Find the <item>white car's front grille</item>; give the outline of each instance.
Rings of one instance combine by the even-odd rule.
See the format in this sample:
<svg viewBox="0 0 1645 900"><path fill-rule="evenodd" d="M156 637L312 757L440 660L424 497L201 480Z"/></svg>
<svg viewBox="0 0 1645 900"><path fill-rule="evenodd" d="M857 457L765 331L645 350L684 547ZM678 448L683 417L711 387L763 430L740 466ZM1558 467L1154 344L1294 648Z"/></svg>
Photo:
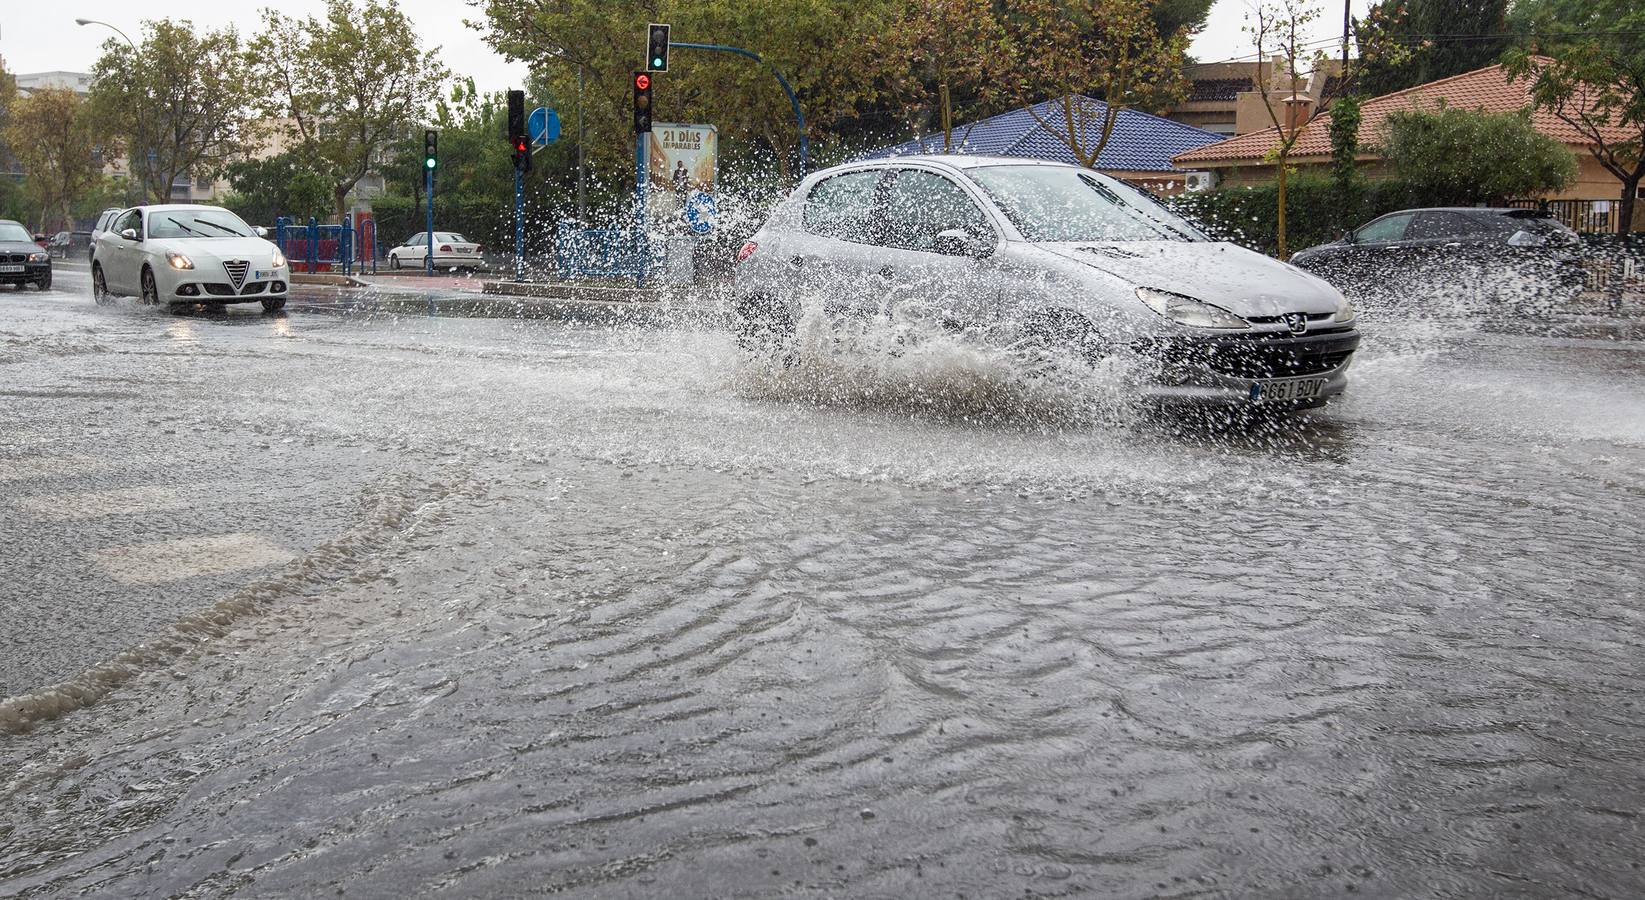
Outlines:
<svg viewBox="0 0 1645 900"><path fill-rule="evenodd" d="M249 260L230 260L223 262L223 266L236 293L242 288L249 268Z"/></svg>

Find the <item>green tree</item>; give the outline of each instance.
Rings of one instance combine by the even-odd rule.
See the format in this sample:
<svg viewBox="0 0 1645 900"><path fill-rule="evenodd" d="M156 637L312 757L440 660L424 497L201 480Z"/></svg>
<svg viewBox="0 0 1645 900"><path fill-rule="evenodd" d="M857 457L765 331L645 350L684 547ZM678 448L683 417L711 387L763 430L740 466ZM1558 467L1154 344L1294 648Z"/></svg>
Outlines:
<svg viewBox="0 0 1645 900"><path fill-rule="evenodd" d="M1258 60L1277 56L1282 96L1276 96L1274 79L1258 79L1258 92L1271 121L1276 141L1267 158L1276 165L1276 246L1279 259L1289 259L1287 190L1291 173L1289 161L1292 151L1313 120L1327 112L1335 98L1327 94L1306 99L1305 115L1294 109L1291 101L1304 99L1293 94L1305 83L1305 76L1320 66L1327 56L1323 50L1309 50L1308 36L1320 12L1309 0L1276 0L1254 8L1245 30L1251 35ZM1364 66L1399 62L1409 51L1395 42L1387 42L1385 33L1360 33L1358 55L1336 81L1338 91L1355 82Z"/></svg>
<svg viewBox="0 0 1645 900"><path fill-rule="evenodd" d="M72 89L44 87L13 103L6 126L5 140L26 174L28 190L37 204L38 214L33 223L41 231L73 222L73 205L95 187L99 176L99 166L93 152L94 130L81 98Z"/></svg>
<svg viewBox="0 0 1645 900"><path fill-rule="evenodd" d="M288 145L305 166L324 175L330 184L334 213L339 220L347 211L347 198L361 179L379 169L384 149L412 123L422 121L448 75L434 50L422 50L413 24L392 0L326 0L325 17L290 18L272 9L264 9L264 30L250 45L248 59L255 81L259 86L262 112L274 118Z"/></svg>
<svg viewBox="0 0 1645 900"><path fill-rule="evenodd" d="M1186 27L1162 36L1156 25L1156 0L1006 0L1007 19L1016 47L1014 80L1020 101L1032 104L1047 98L1055 100L1050 117L1031 110L1040 125L1065 143L1082 165L1093 167L1112 134L1121 111L1127 108L1161 109L1179 102L1185 95ZM1101 105L1090 103L1084 95L1090 91L1103 101Z"/></svg>
<svg viewBox="0 0 1645 900"><path fill-rule="evenodd" d="M915 137L939 131L943 153L955 146L954 120L973 120L993 114L1008 96L1007 88L1013 62L1009 36L992 0L909 0L880 35L874 36L877 52L881 57L906 61L906 65L889 68L884 74L884 96Z"/></svg>
<svg viewBox="0 0 1645 900"><path fill-rule="evenodd" d="M1331 179L1339 198L1336 226L1344 229L1357 221L1363 193L1363 181L1358 168L1359 134L1362 119L1361 104L1359 96L1350 94L1337 99L1329 109L1329 133L1332 149Z"/></svg>
<svg viewBox="0 0 1645 900"><path fill-rule="evenodd" d="M198 34L189 21L146 21L144 40L134 50L119 38L106 41L94 69L89 101L99 127L107 134L106 148L123 147L132 174L146 199L162 203L170 198L172 184L181 176L208 177L219 174L226 162L249 149L254 142L248 126L250 93L238 34L231 28Z"/></svg>
<svg viewBox="0 0 1645 900"><path fill-rule="evenodd" d="M1385 132L1379 139L1381 155L1389 161L1398 177L1435 205L1501 204L1507 200L1560 191L1574 182L1578 171L1576 156L1560 142L1534 129L1527 112L1493 113L1443 107L1432 110L1400 110L1387 116Z"/></svg>
<svg viewBox="0 0 1645 900"><path fill-rule="evenodd" d="M1527 0L1515 13L1534 37L1509 51L1504 58L1513 77L1530 79L1535 105L1552 113L1587 139L1590 155L1621 183L1618 229L1622 234L1632 230L1636 200L1645 171L1645 40L1645 6L1634 0Z"/></svg>
<svg viewBox="0 0 1645 900"><path fill-rule="evenodd" d="M1361 72L1359 88L1366 96L1378 96L1495 64L1512 39L1506 19L1509 0L1381 0L1359 26L1365 36L1407 47L1409 53L1372 62Z"/></svg>
<svg viewBox="0 0 1645 900"><path fill-rule="evenodd" d="M641 50L647 22L672 22L674 40L730 44L761 54L768 65L784 73L799 97L811 139L830 141L879 95L888 66L908 64L875 52L898 7L890 0L772 0L759 4L718 0L576 0L529 4L505 0L484 0L486 42L506 56L529 63L555 97L576 98L578 73L583 74L589 158L597 182L618 182L632 162L630 73L643 64ZM667 73L657 76L654 120L712 123L720 128L722 157L759 156L786 180L799 142L791 107L768 68L741 56L676 48Z"/></svg>
<svg viewBox="0 0 1645 900"><path fill-rule="evenodd" d="M324 218L332 209L331 183L322 175L304 166L294 154L287 152L263 159L244 159L228 164L226 171L232 192L223 203L249 222L271 225L277 217L286 216L298 221L306 221L309 217Z"/></svg>

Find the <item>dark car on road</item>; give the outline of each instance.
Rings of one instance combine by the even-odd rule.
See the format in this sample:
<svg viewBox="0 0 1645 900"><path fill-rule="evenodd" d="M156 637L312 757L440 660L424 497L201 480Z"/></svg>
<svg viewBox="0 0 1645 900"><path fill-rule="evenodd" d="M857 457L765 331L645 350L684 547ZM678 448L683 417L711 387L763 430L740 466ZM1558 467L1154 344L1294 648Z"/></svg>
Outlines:
<svg viewBox="0 0 1645 900"><path fill-rule="evenodd" d="M32 234L18 222L10 220L0 220L0 284L21 286L33 283L38 290L44 291L50 287L52 280L52 265L48 252L39 245Z"/></svg>
<svg viewBox="0 0 1645 900"><path fill-rule="evenodd" d="M53 236L48 244L48 252L53 258L66 259L72 254L81 253L90 253L91 235L89 231L60 231Z"/></svg>
<svg viewBox="0 0 1645 900"><path fill-rule="evenodd" d="M1290 262L1321 277L1352 296L1381 295L1398 300L1397 291L1415 286L1447 285L1470 296L1526 302L1561 302L1581 291L1583 284L1583 245L1577 234L1545 213L1532 209L1455 207L1402 210L1379 217L1331 243L1299 251Z"/></svg>

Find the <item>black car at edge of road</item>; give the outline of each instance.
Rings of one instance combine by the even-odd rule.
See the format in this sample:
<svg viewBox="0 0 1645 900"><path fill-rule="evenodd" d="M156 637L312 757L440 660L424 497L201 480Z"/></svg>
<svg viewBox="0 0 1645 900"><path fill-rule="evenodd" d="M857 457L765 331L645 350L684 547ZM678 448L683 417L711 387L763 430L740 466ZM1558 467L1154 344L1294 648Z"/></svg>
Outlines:
<svg viewBox="0 0 1645 900"><path fill-rule="evenodd" d="M52 282L52 265L48 251L37 244L32 234L21 224L12 220L0 220L0 284L23 286L32 283L40 292L49 289Z"/></svg>

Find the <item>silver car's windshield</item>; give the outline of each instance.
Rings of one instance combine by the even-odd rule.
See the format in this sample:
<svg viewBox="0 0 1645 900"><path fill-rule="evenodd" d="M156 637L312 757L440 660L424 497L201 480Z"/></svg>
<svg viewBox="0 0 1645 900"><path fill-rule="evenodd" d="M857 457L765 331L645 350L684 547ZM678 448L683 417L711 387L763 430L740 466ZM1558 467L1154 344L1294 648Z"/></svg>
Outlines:
<svg viewBox="0 0 1645 900"><path fill-rule="evenodd" d="M253 235L252 229L230 211L205 208L169 210L155 212L150 215L149 236L155 238L240 237L249 237Z"/></svg>
<svg viewBox="0 0 1645 900"><path fill-rule="evenodd" d="M971 169L970 177L985 190L1026 239L1035 242L1186 241L1207 240L1198 230L1141 192L1084 171L1062 167L1000 165Z"/></svg>

